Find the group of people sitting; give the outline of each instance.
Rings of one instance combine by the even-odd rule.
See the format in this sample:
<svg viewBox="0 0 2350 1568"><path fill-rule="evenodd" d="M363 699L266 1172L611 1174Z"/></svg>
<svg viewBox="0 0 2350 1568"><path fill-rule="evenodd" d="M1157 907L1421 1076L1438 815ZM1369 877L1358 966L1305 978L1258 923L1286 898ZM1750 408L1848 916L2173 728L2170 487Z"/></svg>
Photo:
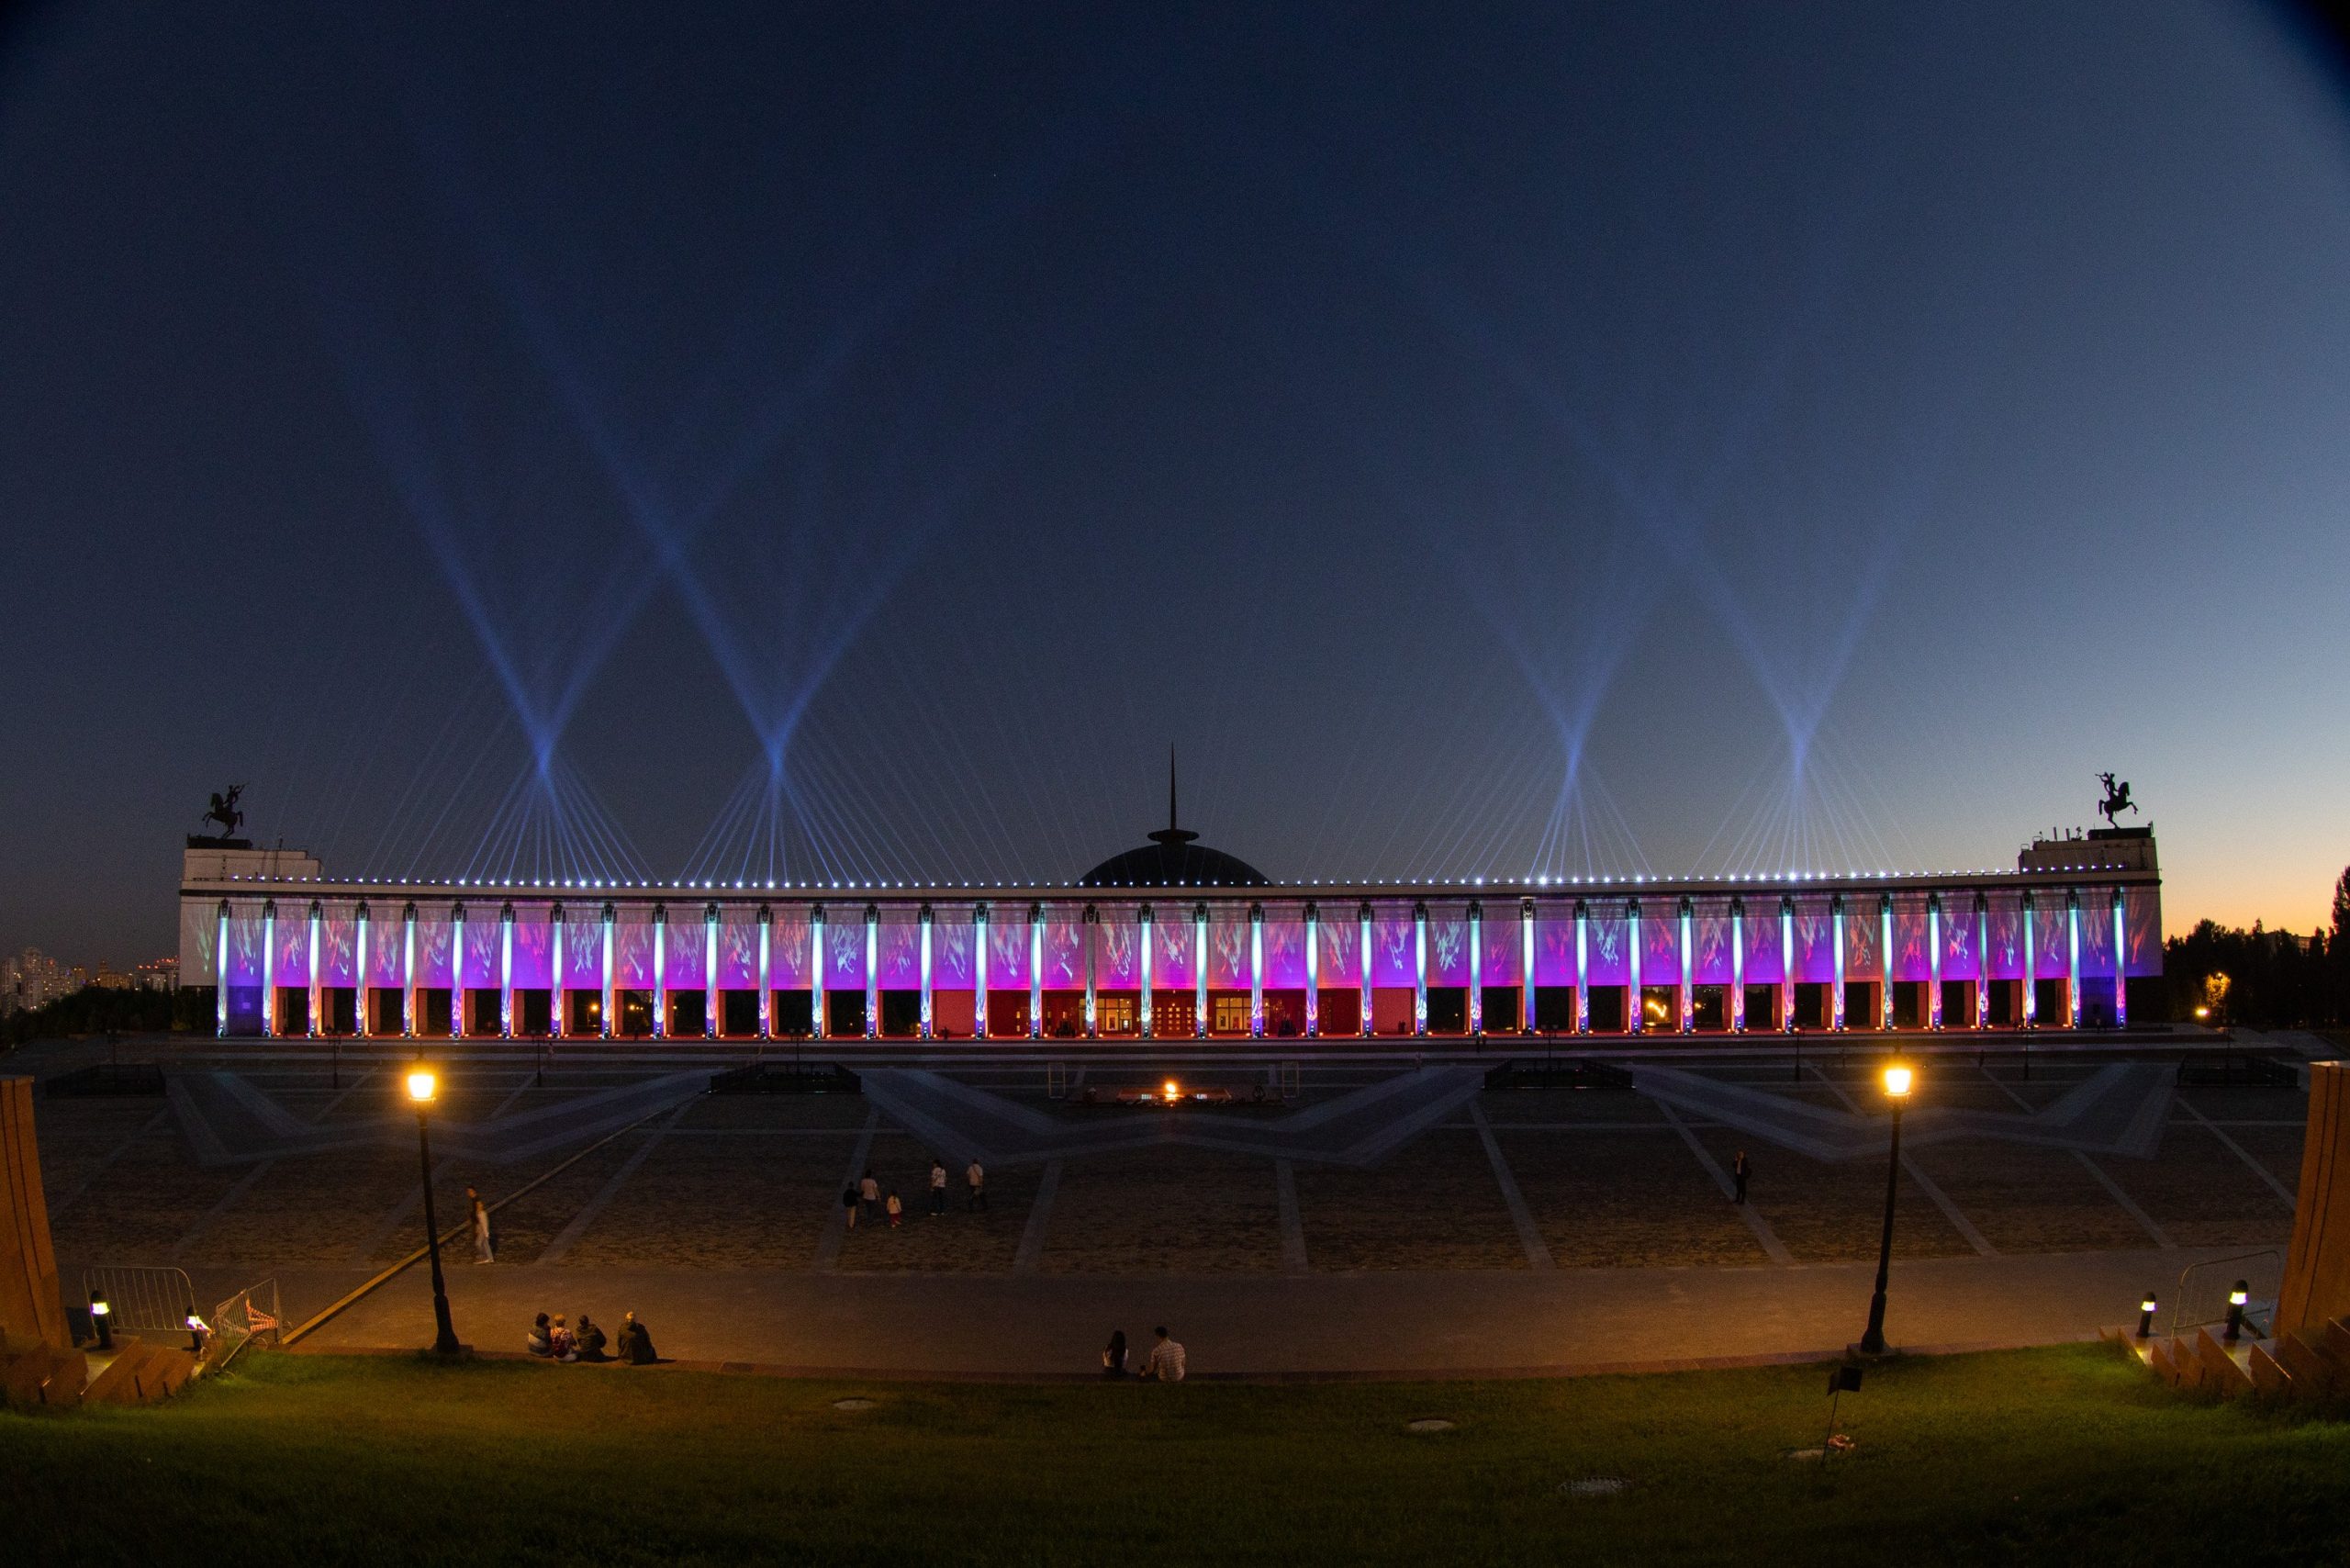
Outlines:
<svg viewBox="0 0 2350 1568"><path fill-rule="evenodd" d="M567 1362L579 1361L599 1362L615 1361L629 1364L652 1364L659 1360L649 1333L633 1312L624 1313L624 1320L610 1353L607 1353L608 1339L604 1330L582 1312L576 1330L564 1315L550 1315L539 1312L526 1338L526 1350L533 1357Z"/></svg>
<svg viewBox="0 0 2350 1568"><path fill-rule="evenodd" d="M1165 1325L1154 1328L1155 1343L1138 1373L1129 1371L1127 1340L1123 1329L1114 1329L1101 1357L1105 1378L1120 1379L1134 1375L1144 1381L1179 1383L1184 1380L1186 1366L1185 1347L1171 1338Z"/></svg>

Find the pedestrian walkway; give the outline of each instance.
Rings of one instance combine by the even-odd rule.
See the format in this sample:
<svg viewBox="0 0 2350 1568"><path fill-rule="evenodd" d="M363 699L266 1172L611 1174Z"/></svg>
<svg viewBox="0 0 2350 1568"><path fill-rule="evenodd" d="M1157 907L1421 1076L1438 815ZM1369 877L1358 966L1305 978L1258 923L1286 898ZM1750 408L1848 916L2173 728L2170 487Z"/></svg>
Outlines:
<svg viewBox="0 0 2350 1568"><path fill-rule="evenodd" d="M1085 1373L1108 1329L1169 1323L1191 1350L1195 1375L1367 1377L1516 1375L1833 1353L1858 1338L1866 1316L1873 1265L1859 1263L1785 1267L1196 1277L816 1275L794 1272L568 1269L560 1273L454 1268L448 1287L461 1338L486 1349L517 1350L534 1312L588 1310L600 1319L633 1309L652 1326L666 1354L684 1360L753 1362L817 1374L1020 1378ZM1970 1256L1899 1263L1894 1271L1887 1331L1897 1349L2075 1341L2132 1316L2143 1291L2173 1286L2182 1267L2226 1248L2037 1256ZM430 1293L421 1271L410 1270L318 1331L305 1348L376 1350L425 1345L433 1336Z"/></svg>

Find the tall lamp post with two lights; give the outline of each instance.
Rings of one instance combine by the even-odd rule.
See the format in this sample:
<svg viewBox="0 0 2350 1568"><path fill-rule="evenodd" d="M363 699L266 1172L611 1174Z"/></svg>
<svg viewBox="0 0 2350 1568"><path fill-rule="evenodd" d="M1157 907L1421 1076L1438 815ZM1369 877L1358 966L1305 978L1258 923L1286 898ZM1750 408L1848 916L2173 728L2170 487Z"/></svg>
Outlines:
<svg viewBox="0 0 2350 1568"><path fill-rule="evenodd" d="M1886 1067L1882 1077L1883 1089L1892 1106L1891 1136L1887 1181L1881 1232L1880 1252L1866 1330L1860 1342L1860 1350L1866 1354L1881 1354L1886 1350L1884 1328L1900 1156L1899 1148L1902 1109L1913 1088L1914 1071L1908 1064L1897 1061Z"/></svg>
<svg viewBox="0 0 2350 1568"><path fill-rule="evenodd" d="M417 1114L422 1176L424 1210L436 1327L432 1353L444 1356L459 1355L463 1349L454 1334L446 1292L438 1238L437 1218L433 1200L432 1165L429 1141L428 1113L437 1095L437 1075L420 1061L407 1074L406 1089Z"/></svg>

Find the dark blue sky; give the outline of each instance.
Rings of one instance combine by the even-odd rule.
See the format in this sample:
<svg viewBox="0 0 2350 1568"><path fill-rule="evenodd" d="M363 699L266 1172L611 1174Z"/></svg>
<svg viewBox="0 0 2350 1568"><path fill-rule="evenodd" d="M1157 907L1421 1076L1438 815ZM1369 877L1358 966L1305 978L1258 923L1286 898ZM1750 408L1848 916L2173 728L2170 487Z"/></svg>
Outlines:
<svg viewBox="0 0 2350 1568"><path fill-rule="evenodd" d="M1182 747L1186 823L1280 878L2000 865L2035 827L2085 823L2103 768L2127 776L2162 831L2170 915L2313 925L2350 848L2342 674L2350 647L2350 138L2338 84L2262 8L2142 6L1498 8L869 6L637 9L53 6L0 37L0 644L10 693L0 806L0 944L129 962L168 946L177 851L210 790L246 780L252 834L314 848L347 875L602 869L719 877L1070 877L1157 825L1167 744Z"/></svg>

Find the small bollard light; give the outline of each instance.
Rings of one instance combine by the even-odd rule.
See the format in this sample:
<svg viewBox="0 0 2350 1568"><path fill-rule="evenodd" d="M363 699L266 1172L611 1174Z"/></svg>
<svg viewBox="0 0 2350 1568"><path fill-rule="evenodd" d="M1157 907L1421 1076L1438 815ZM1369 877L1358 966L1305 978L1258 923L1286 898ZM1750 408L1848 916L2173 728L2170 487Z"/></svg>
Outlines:
<svg viewBox="0 0 2350 1568"><path fill-rule="evenodd" d="M2240 1341L2248 1297L2248 1280L2239 1279L2230 1292L2224 1339L2231 1344Z"/></svg>
<svg viewBox="0 0 2350 1568"><path fill-rule="evenodd" d="M2137 1337L2142 1339L2151 1338L2154 1317L2158 1305L2157 1296L2152 1292L2147 1292L2143 1298L2141 1305L2141 1318L2137 1331Z"/></svg>
<svg viewBox="0 0 2350 1568"><path fill-rule="evenodd" d="M103 1292L92 1291L90 1297L90 1313L98 1348L103 1352L111 1352L114 1347L110 1321L110 1305Z"/></svg>
<svg viewBox="0 0 2350 1568"><path fill-rule="evenodd" d="M200 1357L205 1353L210 1332L208 1327L197 1314L191 1310L185 1316L185 1325L191 1336L190 1351Z"/></svg>

